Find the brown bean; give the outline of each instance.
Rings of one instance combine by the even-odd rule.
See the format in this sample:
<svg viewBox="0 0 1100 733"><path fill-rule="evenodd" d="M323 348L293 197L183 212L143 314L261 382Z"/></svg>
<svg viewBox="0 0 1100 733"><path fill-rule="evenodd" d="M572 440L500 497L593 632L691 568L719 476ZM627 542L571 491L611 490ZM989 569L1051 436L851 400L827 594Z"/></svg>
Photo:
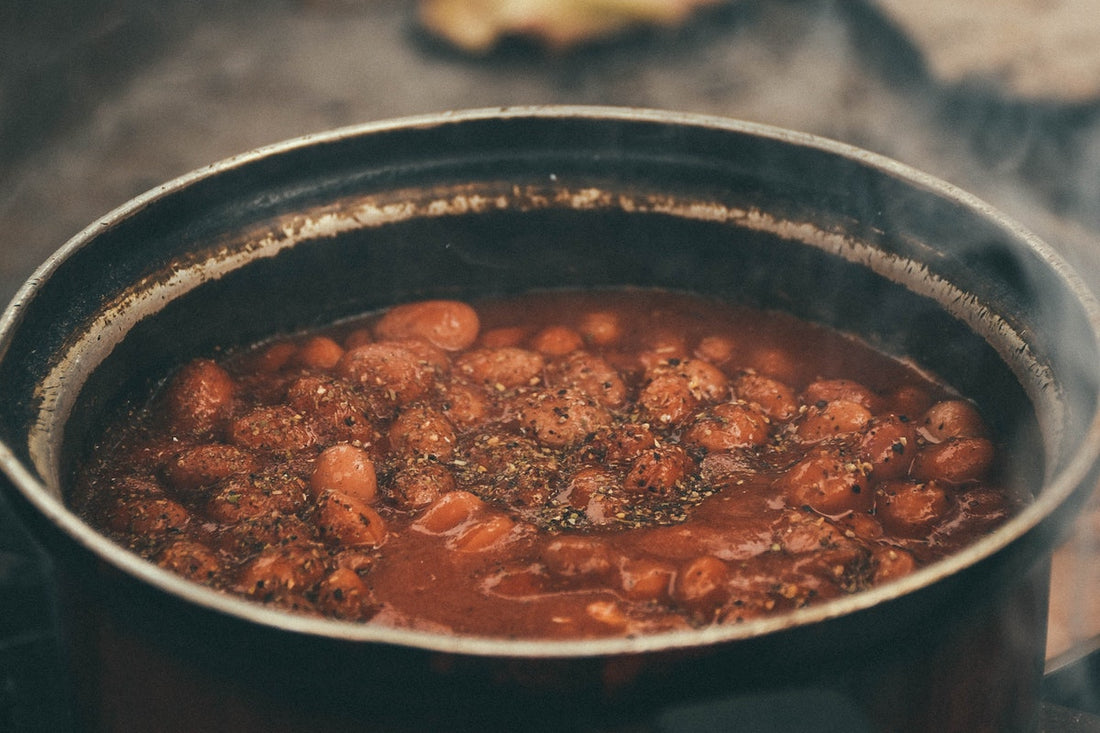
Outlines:
<svg viewBox="0 0 1100 733"><path fill-rule="evenodd" d="M908 575L916 569L917 565L912 554L900 548L886 546L877 548L872 551L873 581L876 585Z"/></svg>
<svg viewBox="0 0 1100 733"><path fill-rule="evenodd" d="M632 601L664 601L670 597L673 581L676 574L676 567L667 562L640 557L625 560L620 569L620 583L623 594Z"/></svg>
<svg viewBox="0 0 1100 733"><path fill-rule="evenodd" d="M226 483L238 482L243 483L247 481L260 490L269 495L276 510L285 514L295 514L306 507L310 499L310 492L305 471L290 470L286 467L275 466L257 474L231 477Z"/></svg>
<svg viewBox="0 0 1100 733"><path fill-rule="evenodd" d="M847 536L854 536L864 540L873 540L881 538L884 534L884 530L880 522L871 515L864 512L853 512L837 520L838 526L845 530ZM847 535L849 531L853 535Z"/></svg>
<svg viewBox="0 0 1100 733"><path fill-rule="evenodd" d="M592 619L606 626L617 629L622 629L628 626L629 618L619 603L609 600L599 600L588 603L585 607L585 614Z"/></svg>
<svg viewBox="0 0 1100 733"><path fill-rule="evenodd" d="M392 341L383 341L369 344L347 351L335 367L337 374L382 399L390 406L405 405L425 395L434 380L435 370L404 344Z"/></svg>
<svg viewBox="0 0 1100 733"><path fill-rule="evenodd" d="M562 536L548 543L539 557L549 573L559 577L574 579L605 580L612 576L617 567L618 557L605 543L592 538L577 536Z"/></svg>
<svg viewBox="0 0 1100 733"><path fill-rule="evenodd" d="M253 370L268 374L274 374L290 363L297 350L297 346L289 341L279 341L268 345L251 355L248 363Z"/></svg>
<svg viewBox="0 0 1100 733"><path fill-rule="evenodd" d="M321 552L314 545L289 545L268 549L244 565L238 574L236 586L240 591L262 600L273 600L287 593L304 593L324 577L326 566Z"/></svg>
<svg viewBox="0 0 1100 733"><path fill-rule="evenodd" d="M584 467L574 473L562 491L555 497L555 501L565 504L579 510L584 510L588 505L593 495L611 490L618 485L619 479L615 473L607 469L596 467Z"/></svg>
<svg viewBox="0 0 1100 733"><path fill-rule="evenodd" d="M247 518L252 518L276 512L275 502L270 494L263 491L246 478L242 481L230 480L209 497L203 507L204 514L211 519L223 523L235 523Z"/></svg>
<svg viewBox="0 0 1100 733"><path fill-rule="evenodd" d="M615 473L606 469L594 467L587 467L579 470L572 476L566 486L555 498L558 503L566 504L575 509L584 512L588 522L594 526L604 526L614 523L623 502L613 497L614 490L620 486L620 477Z"/></svg>
<svg viewBox="0 0 1100 733"><path fill-rule="evenodd" d="M713 452L729 451L738 448L765 445L770 437L770 425L766 416L761 412L747 405L735 403L727 403L717 406L706 412L691 425L683 436L684 441L704 448Z"/></svg>
<svg viewBox="0 0 1100 733"><path fill-rule="evenodd" d="M370 330L364 327L355 329L349 332L343 339L342 344L345 351L349 351L353 349L373 342L374 338Z"/></svg>
<svg viewBox="0 0 1100 733"><path fill-rule="evenodd" d="M376 547L382 545L387 537L385 522L379 514L367 504L354 496L334 491L329 491L322 495L318 501L317 525L321 538L333 541L345 547Z"/></svg>
<svg viewBox="0 0 1100 733"><path fill-rule="evenodd" d="M222 570L222 564L217 555L211 548L204 544L191 540L177 540L163 548L158 554L155 559L158 565L197 582L209 582L218 576Z"/></svg>
<svg viewBox="0 0 1100 733"><path fill-rule="evenodd" d="M728 378L719 368L708 362L700 359L684 359L674 370L686 379L692 395L702 402L712 403L727 400L730 395Z"/></svg>
<svg viewBox="0 0 1100 733"><path fill-rule="evenodd" d="M808 443L816 442L863 430L872 417L871 412L859 403L845 400L835 400L820 406L816 405L809 407L798 423L796 431L799 440Z"/></svg>
<svg viewBox="0 0 1100 733"><path fill-rule="evenodd" d="M604 311L591 311L583 315L580 321L579 328L580 333L588 342L600 346L609 346L618 342L622 336L622 327L618 316L612 312Z"/></svg>
<svg viewBox="0 0 1100 733"><path fill-rule="evenodd" d="M956 492L955 496L961 505L965 506L967 515L971 517L987 517L991 518L1004 517L1010 512L1014 502L1012 498L995 486L976 483L954 487Z"/></svg>
<svg viewBox="0 0 1100 733"><path fill-rule="evenodd" d="M341 567L333 571L318 584L316 604L323 614L350 620L364 620L372 616L375 610L373 594L357 573L348 568Z"/></svg>
<svg viewBox="0 0 1100 733"><path fill-rule="evenodd" d="M174 431L164 433L150 438L145 442L135 445L120 445L119 465L130 466L135 473L164 471L177 458L181 451L190 446L205 442L212 438L208 435L200 436L196 442L195 436L186 436Z"/></svg>
<svg viewBox="0 0 1100 733"><path fill-rule="evenodd" d="M544 594L547 590L547 578L540 568L534 564L530 564L525 567L519 568L508 568L493 574L492 596L521 599Z"/></svg>
<svg viewBox="0 0 1100 733"><path fill-rule="evenodd" d="M680 567L673 584L672 595L677 602L694 610L708 610L715 607L728 596L729 569L722 560L712 555L703 555L690 560Z"/></svg>
<svg viewBox="0 0 1100 733"><path fill-rule="evenodd" d="M373 504L377 499L377 478L374 464L369 455L362 449L346 444L338 444L327 448L321 453L314 465L309 484L314 496L318 497L328 491L334 491L353 496L368 504Z"/></svg>
<svg viewBox="0 0 1100 733"><path fill-rule="evenodd" d="M345 442L360 446L374 445L378 437L371 415L378 411L387 412L388 408L382 409L345 381L322 376L305 376L291 383L287 390L287 404L304 417L313 431L325 442Z"/></svg>
<svg viewBox="0 0 1100 733"><path fill-rule="evenodd" d="M384 400L389 405L395 406L408 404L426 393L434 377L434 370L403 343L395 341L377 341L346 352L335 367L335 372L343 378Z"/></svg>
<svg viewBox="0 0 1100 733"><path fill-rule="evenodd" d="M414 509L425 507L445 494L455 489L456 485L455 478L448 468L439 464L430 462L415 462L400 470L393 476L390 497L402 507Z"/></svg>
<svg viewBox="0 0 1100 733"><path fill-rule="evenodd" d="M161 496L141 496L122 499L115 506L114 510L107 519L108 527L117 532L125 532L136 535L159 535L179 531L189 524L191 516L186 508L174 500Z"/></svg>
<svg viewBox="0 0 1100 733"><path fill-rule="evenodd" d="M172 379L165 392L165 406L171 428L184 433L200 434L212 432L228 414L235 393L235 384L227 371L209 359L197 359L184 366Z"/></svg>
<svg viewBox="0 0 1100 733"><path fill-rule="evenodd" d="M324 370L333 368L344 354L344 349L333 339L326 336L318 335L309 338L299 346L297 352L293 355L292 362L297 365L311 369Z"/></svg>
<svg viewBox="0 0 1100 733"><path fill-rule="evenodd" d="M748 359L748 366L762 374L789 384L796 383L799 373L796 363L796 359L786 350L776 347L761 346L752 350Z"/></svg>
<svg viewBox="0 0 1100 733"><path fill-rule="evenodd" d="M413 525L423 531L433 534L444 534L462 525L485 510L486 506L484 501L472 493L461 490L446 492L432 503L416 521Z"/></svg>
<svg viewBox="0 0 1100 733"><path fill-rule="evenodd" d="M957 437L987 437L988 430L977 408L970 402L961 399L941 401L931 406L924 414L919 423L921 433L931 442L938 442Z"/></svg>
<svg viewBox="0 0 1100 733"><path fill-rule="evenodd" d="M813 518L799 512L791 512L774 525L774 541L778 542L783 552L791 555L802 554L818 555L826 548L836 548L850 543L839 528L822 517Z"/></svg>
<svg viewBox="0 0 1100 733"><path fill-rule="evenodd" d="M694 356L716 365L728 362L733 356L736 350L736 343L730 338L725 336L711 335L700 340L694 351Z"/></svg>
<svg viewBox="0 0 1100 733"><path fill-rule="evenodd" d="M861 466L856 462L844 459L826 450L818 450L811 453L783 474L777 481L778 485L787 495L789 504L795 507L805 506L824 515L839 515L849 511L857 511L869 509L873 501L873 494L869 489Z"/></svg>
<svg viewBox="0 0 1100 733"><path fill-rule="evenodd" d="M930 406L933 398L925 388L913 385L902 385L888 394L884 399L885 409L916 422Z"/></svg>
<svg viewBox="0 0 1100 733"><path fill-rule="evenodd" d="M234 421L229 428L229 442L237 446L254 450L281 453L294 453L302 451L314 445L316 438L308 424L298 412L285 405L256 407Z"/></svg>
<svg viewBox="0 0 1100 733"><path fill-rule="evenodd" d="M726 488L733 489L735 493L728 494L722 503L730 508L758 505L763 508L771 497L764 491L747 491L748 487L766 485L766 478L762 472L768 469L766 462L756 455L756 451L734 450L729 452L708 452L700 458L698 475L701 480L716 490Z"/></svg>
<svg viewBox="0 0 1100 733"><path fill-rule="evenodd" d="M638 401L642 417L659 425L677 425L687 419L699 407L699 401L685 377L677 373L663 372L652 378L645 386L639 395Z"/></svg>
<svg viewBox="0 0 1100 733"><path fill-rule="evenodd" d="M565 360L554 365L549 380L551 386L564 388L576 391L588 397L601 405L611 408L621 406L627 398L627 387L619 373L604 358L585 352L575 352Z"/></svg>
<svg viewBox="0 0 1100 733"><path fill-rule="evenodd" d="M521 327L500 327L484 331L478 340L479 345L486 348L493 349L508 347L519 347L527 336L528 330Z"/></svg>
<svg viewBox="0 0 1100 733"><path fill-rule="evenodd" d="M871 474L875 480L899 478L907 474L918 448L916 428L913 423L893 414L874 418L869 422L865 433L860 442L859 455L862 460L871 464L872 468Z"/></svg>
<svg viewBox="0 0 1100 733"><path fill-rule="evenodd" d="M457 428L472 428L483 424L489 419L491 406L485 389L479 386L457 381L448 381L439 385L440 396L439 405L445 417Z"/></svg>
<svg viewBox="0 0 1100 733"><path fill-rule="evenodd" d="M168 483L175 491L185 494L191 494L202 488L210 486L233 475L251 472L257 468L257 462L253 454L236 446L218 443L198 445L183 451L165 467L165 477Z"/></svg>
<svg viewBox="0 0 1100 733"><path fill-rule="evenodd" d="M545 362L544 357L536 352L514 347L493 348L480 348L465 352L458 357L455 365L458 372L475 381L500 390L537 384L540 379Z"/></svg>
<svg viewBox="0 0 1100 733"><path fill-rule="evenodd" d="M448 300L430 300L395 306L385 313L375 326L375 334L381 340L397 340L409 338L421 338L446 351L458 351L468 348L476 340L480 327L479 317L474 309L464 302Z"/></svg>
<svg viewBox="0 0 1100 733"><path fill-rule="evenodd" d="M497 546L506 541L516 527L516 523L508 517L502 514L491 514L472 521L452 540L451 547L459 552L468 553L480 552Z"/></svg>
<svg viewBox="0 0 1100 733"><path fill-rule="evenodd" d="M635 460L623 481L623 488L629 492L641 492L663 494L668 494L686 477L691 466L691 460L683 448L678 445L672 444L659 446L649 451L644 452Z"/></svg>
<svg viewBox="0 0 1100 733"><path fill-rule="evenodd" d="M787 421L798 413L799 403L794 390L786 384L770 377L750 372L740 375L733 383L733 392L740 399L750 404L758 406L766 415L774 420Z"/></svg>
<svg viewBox="0 0 1100 733"><path fill-rule="evenodd" d="M531 437L499 432L487 432L479 435L475 442L468 445L461 460L452 463L460 483L510 505L534 508L545 503L555 492L556 479L561 463L555 451L547 449Z"/></svg>
<svg viewBox="0 0 1100 733"><path fill-rule="evenodd" d="M610 416L607 410L576 392L562 390L554 393L540 393L526 397L519 409L519 420L522 427L533 435L540 444L551 447L562 447L578 443L610 423Z"/></svg>
<svg viewBox="0 0 1100 733"><path fill-rule="evenodd" d="M647 335L644 340L647 350L642 352L639 356L640 364L647 369L652 369L667 365L672 361L681 361L687 358L689 353L684 336L680 333L669 331L659 331Z"/></svg>
<svg viewBox="0 0 1100 733"><path fill-rule="evenodd" d="M954 484L959 484L977 480L983 477L992 466L995 454L992 442L985 438L969 437L947 438L944 442L924 446L917 454L910 472L913 477L919 480L939 480Z"/></svg>
<svg viewBox="0 0 1100 733"><path fill-rule="evenodd" d="M404 456L423 456L442 461L450 460L454 454L457 438L453 425L436 409L423 405L411 405L400 412L393 422L389 431L389 440L391 449Z"/></svg>
<svg viewBox="0 0 1100 733"><path fill-rule="evenodd" d="M627 499L621 492L616 493L599 493L593 494L584 510L586 520L591 527L612 527L620 522L629 503Z"/></svg>
<svg viewBox="0 0 1100 733"><path fill-rule="evenodd" d="M813 382L807 386L802 395L803 402L808 405L813 405L826 402L842 401L854 403L862 406L872 413L876 412L880 406L880 399L874 392L864 385L853 380L845 379L821 379Z"/></svg>
<svg viewBox="0 0 1100 733"><path fill-rule="evenodd" d="M924 537L932 527L942 521L951 509L951 502L944 486L934 481L918 482L898 480L891 480L880 483L875 492L877 518L887 530L898 536L907 537Z"/></svg>
<svg viewBox="0 0 1100 733"><path fill-rule="evenodd" d="M597 457L609 464L628 464L634 461L641 453L654 447L657 441L656 435L649 427L643 424L630 422L599 430L588 443Z"/></svg>
<svg viewBox="0 0 1100 733"><path fill-rule="evenodd" d="M407 338L395 342L414 354L421 364L435 369L437 373L442 374L449 372L451 364L451 358L448 352L423 339L413 338Z"/></svg>
<svg viewBox="0 0 1100 733"><path fill-rule="evenodd" d="M584 340L578 332L566 326L557 325L547 327L532 336L530 344L535 351L551 356L563 356L584 347Z"/></svg>
<svg viewBox="0 0 1100 733"><path fill-rule="evenodd" d="M253 517L243 517L237 522L226 527L224 532L218 536L218 549L232 556L248 556L269 547L316 540L316 533L312 526L292 514L288 515L273 511Z"/></svg>

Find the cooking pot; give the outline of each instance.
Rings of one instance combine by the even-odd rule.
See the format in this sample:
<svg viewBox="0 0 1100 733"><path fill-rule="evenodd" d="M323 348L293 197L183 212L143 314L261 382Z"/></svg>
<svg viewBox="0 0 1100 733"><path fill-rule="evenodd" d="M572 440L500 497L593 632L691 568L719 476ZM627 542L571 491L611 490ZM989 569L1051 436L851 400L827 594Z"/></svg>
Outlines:
<svg viewBox="0 0 1100 733"><path fill-rule="evenodd" d="M55 561L70 656L74 710L81 726L99 730L390 730L453 729L691 730L719 714L761 730L1011 731L1037 728L1051 550L1097 479L1100 336L1097 303L1051 249L989 207L953 187L878 156L815 137L744 122L648 110L543 107L449 113L372 124L296 139L218 163L152 190L89 226L52 256L21 289L0 322L0 455L9 501ZM1033 497L1023 513L955 555L888 585L779 616L695 631L584 641L481 638L350 623L274 610L191 583L108 541L66 508L69 479L112 410L192 357L413 299L460 298L552 288L624 286L686 290L792 314L831 326L929 370L983 405L1009 456L1010 489Z"/></svg>

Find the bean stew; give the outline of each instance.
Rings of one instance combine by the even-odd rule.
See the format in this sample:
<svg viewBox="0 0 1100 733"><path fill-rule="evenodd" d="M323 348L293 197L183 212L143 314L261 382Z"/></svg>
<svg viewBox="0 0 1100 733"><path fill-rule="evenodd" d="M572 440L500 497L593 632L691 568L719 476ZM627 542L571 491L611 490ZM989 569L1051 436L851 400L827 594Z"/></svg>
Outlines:
<svg viewBox="0 0 1100 733"><path fill-rule="evenodd" d="M847 337L785 315L666 291L545 292L471 302L437 300L408 303L318 332L289 336L182 365L146 403L131 405L110 427L79 474L71 502L89 522L151 561L205 585L289 610L383 625L508 638L574 638L637 634L739 622L856 592L899 577L963 547L1013 514L1019 503L1001 488L998 445L977 406L913 367Z"/></svg>

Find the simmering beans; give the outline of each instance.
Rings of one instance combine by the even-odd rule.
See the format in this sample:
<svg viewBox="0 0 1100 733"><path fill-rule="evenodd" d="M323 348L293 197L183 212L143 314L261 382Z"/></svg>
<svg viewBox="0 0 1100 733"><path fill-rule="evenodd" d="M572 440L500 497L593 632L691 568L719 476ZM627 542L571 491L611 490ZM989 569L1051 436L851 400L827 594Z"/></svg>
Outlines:
<svg viewBox="0 0 1100 733"><path fill-rule="evenodd" d="M293 336L180 366L157 394L117 420L81 471L71 501L89 521L151 561L202 585L289 610L355 621L502 637L567 638L644 633L731 623L802 607L899 578L961 547L1000 523L1018 506L999 485L998 441L976 405L901 363L836 333L780 315L662 291L544 293L470 303L442 300L408 303L323 332Z"/></svg>

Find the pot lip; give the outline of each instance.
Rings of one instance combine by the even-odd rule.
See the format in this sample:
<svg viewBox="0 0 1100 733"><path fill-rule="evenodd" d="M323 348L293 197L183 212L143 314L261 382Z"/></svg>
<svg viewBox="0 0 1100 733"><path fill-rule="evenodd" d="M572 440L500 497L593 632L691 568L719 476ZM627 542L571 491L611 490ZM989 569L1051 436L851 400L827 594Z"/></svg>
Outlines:
<svg viewBox="0 0 1100 733"><path fill-rule="evenodd" d="M639 636L573 640L513 639L459 635L333 620L273 609L193 583L155 565L112 542L77 516L0 440L0 466L23 498L52 524L101 559L139 581L208 610L285 631L351 642L381 643L463 655L513 657L589 657L661 651L739 641L848 615L917 591L998 553L1036 527L1085 486L1100 460L1100 408L1094 413L1078 449L1059 474L1051 476L1035 501L995 531L942 560L888 584L773 617L751 620L740 624ZM951 184L885 156L819 136L768 125L712 115L645 108L573 105L545 105L447 111L364 123L306 135L254 149L196 169L137 196L86 227L50 256L23 285L0 316L0 359L4 358L27 305L39 287L72 253L94 240L98 232L137 213L154 201L207 179L270 157L323 143L414 128L425 129L482 121L531 118L617 122L625 124L651 123L690 128L703 128L773 140L842 157L948 199L999 227L1038 254L1064 281L1086 312L1094 334L1100 342L1100 306L1082 280L1050 246L990 205Z"/></svg>

